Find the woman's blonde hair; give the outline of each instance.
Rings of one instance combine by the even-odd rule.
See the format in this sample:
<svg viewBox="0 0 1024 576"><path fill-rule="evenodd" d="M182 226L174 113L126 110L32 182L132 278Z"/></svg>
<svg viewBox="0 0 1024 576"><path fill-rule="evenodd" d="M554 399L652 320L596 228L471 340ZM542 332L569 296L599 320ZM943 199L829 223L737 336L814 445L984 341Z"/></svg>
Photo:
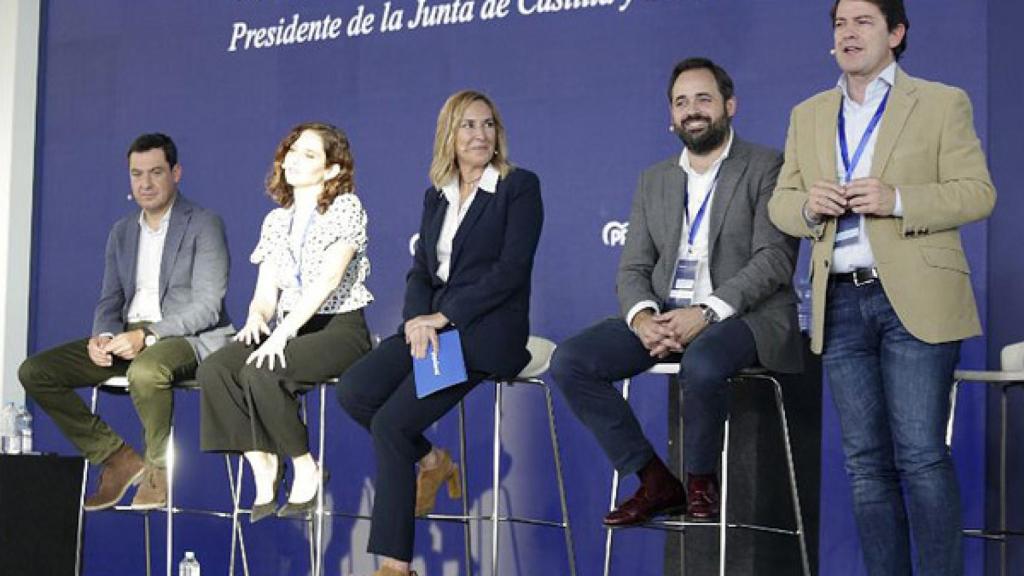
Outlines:
<svg viewBox="0 0 1024 576"><path fill-rule="evenodd" d="M438 190L453 178L458 176L458 165L455 148L456 134L466 110L473 102L481 101L490 108L495 124L495 153L490 163L498 170L503 179L510 172L513 166L508 159L508 148L505 129L499 111L490 98L481 92L470 90L464 90L454 94L447 99L439 112L433 149L433 156L429 174L431 182Z"/></svg>

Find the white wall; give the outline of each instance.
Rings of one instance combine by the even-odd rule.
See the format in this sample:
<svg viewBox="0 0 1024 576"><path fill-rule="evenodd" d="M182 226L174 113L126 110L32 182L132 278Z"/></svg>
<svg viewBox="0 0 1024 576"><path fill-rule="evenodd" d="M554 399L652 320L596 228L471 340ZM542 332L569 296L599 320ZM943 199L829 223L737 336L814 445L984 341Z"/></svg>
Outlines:
<svg viewBox="0 0 1024 576"><path fill-rule="evenodd" d="M17 369L27 352L30 283L33 182L40 12L40 0L2 0L0 4L0 398L4 401L23 402L23 391L17 380Z"/></svg>

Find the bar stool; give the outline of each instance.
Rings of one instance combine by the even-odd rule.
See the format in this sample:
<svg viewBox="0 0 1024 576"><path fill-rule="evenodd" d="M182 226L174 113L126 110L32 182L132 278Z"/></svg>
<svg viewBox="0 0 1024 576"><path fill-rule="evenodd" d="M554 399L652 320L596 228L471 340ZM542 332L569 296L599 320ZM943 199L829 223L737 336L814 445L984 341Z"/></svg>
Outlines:
<svg viewBox="0 0 1024 576"><path fill-rule="evenodd" d="M728 463L730 419L728 415L725 423L721 461L720 513L718 522L690 522L683 520L655 519L640 525L641 528L651 528L675 532L684 532L689 528L717 528L719 533L719 575L725 576L728 529L742 529L796 537L800 551L802 575L811 576L796 475L789 433L789 427L784 404L781 385L777 378L762 368L749 368L741 371L729 379L729 384L733 385L742 382L759 382L771 384L774 390L775 402L781 429L796 527L792 529L761 525L733 523L727 520L728 486ZM605 556L603 574L609 576L613 543L614 528L606 528ZM657 364L646 372L650 374L679 375L679 362ZM610 511L615 509L618 494L619 476L617 471L613 471L611 490ZM623 381L622 394L628 403L631 378Z"/></svg>
<svg viewBox="0 0 1024 576"><path fill-rule="evenodd" d="M309 556L313 576L321 576L323 568L323 556L324 550L323 533L326 516L341 515L325 509L324 502L324 457L326 418L326 387L338 383L338 378L331 378L315 384L319 398L318 421L319 419L317 465L319 470L317 500L315 508L307 520L310 532L309 545ZM233 509L231 515L234 533L238 535L240 543L243 531L238 517L252 513L251 509L243 508L240 503L241 479L244 466L244 456L240 455L238 466L238 484L232 484L233 496ZM301 418L308 427L308 411L307 394L301 397ZM232 550L232 568L235 545L233 537ZM247 562L244 562L246 576L248 576ZM233 567L228 573L233 575ZM244 544L241 549L244 557Z"/></svg>
<svg viewBox="0 0 1024 576"><path fill-rule="evenodd" d="M1001 352L1001 370L995 371L956 370L954 374L954 381L951 393L950 413L947 426L946 443L951 449L954 427L957 396L961 383L971 382L984 384L998 388L1000 395L999 485L999 520L997 529L964 529L965 536L997 542L1000 546L1000 575L1005 576L1007 572L1007 537L1024 536L1024 531L1008 529L1006 516L1007 510L1007 446L1008 424L1008 392L1012 389L1024 386L1024 342L1005 346Z"/></svg>
<svg viewBox="0 0 1024 576"><path fill-rule="evenodd" d="M470 515L467 491L467 463L464 401L459 403L459 450L461 462L460 474L463 488L461 501L462 515L429 514L423 518L433 520L459 522L464 524L466 559L466 575L472 576L470 529L469 522L474 521L489 521L491 525L491 575L499 576L499 528L502 523L518 523L562 529L567 551L570 576L576 576L575 554L568 512L551 390L540 376L547 371L555 345L550 340L530 335L527 348L531 355L531 361L515 378L494 380L495 388L492 464L492 488L493 500L490 513L486 515ZM526 384L539 387L544 390L556 478L560 501L562 518L558 521L502 515L500 503L501 477L500 459L501 451L502 395L503 387L511 387L518 384Z"/></svg>
<svg viewBox="0 0 1024 576"><path fill-rule="evenodd" d="M173 576L173 524L175 515L181 513L208 515L232 520L232 537L228 576L234 575L235 555L236 550L240 551L245 576L249 574L244 538L237 520L238 504L243 467L243 458L239 456L236 482L236 474L232 467L230 455L224 455L228 481L234 507L233 512L180 508L173 505L174 490L175 446L174 425L172 421L166 448L167 504L161 510L166 514L166 576ZM107 392L124 395L128 394L129 384L127 377L119 376L110 378L93 387L91 397L90 408L93 413L97 412L99 392L101 389ZM89 461L85 459L81 489L76 550L76 576L80 574L81 566L84 504L88 478ZM114 506L113 511L138 513L143 515L146 576L151 576L150 511L137 511L128 506ZM199 391L198 381L190 379L175 382L172 387L186 390Z"/></svg>

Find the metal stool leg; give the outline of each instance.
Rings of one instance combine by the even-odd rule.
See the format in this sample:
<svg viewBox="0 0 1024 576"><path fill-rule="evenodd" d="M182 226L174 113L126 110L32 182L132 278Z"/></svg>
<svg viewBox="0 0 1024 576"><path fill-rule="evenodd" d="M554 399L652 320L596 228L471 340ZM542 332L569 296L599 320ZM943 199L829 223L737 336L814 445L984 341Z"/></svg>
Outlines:
<svg viewBox="0 0 1024 576"><path fill-rule="evenodd" d="M1006 517L1007 499L1006 481L1007 477L1007 443L1008 421L1008 386L1001 386L1000 409L1001 414L1000 429L999 483L999 531L1003 538L999 541L1000 551L1000 575L1005 576L1007 568L1007 521Z"/></svg>
<svg viewBox="0 0 1024 576"><path fill-rule="evenodd" d="M144 530L144 542L145 552L146 576L151 576L152 573L151 568L151 530L149 512L143 514Z"/></svg>
<svg viewBox="0 0 1024 576"><path fill-rule="evenodd" d="M563 529L567 552L570 576L576 576L575 555L571 527L568 512L566 493L564 483L558 438L556 429L552 395L549 386L542 384L545 395L551 441L562 515Z"/></svg>
<svg viewBox="0 0 1024 576"><path fill-rule="evenodd" d="M610 566L613 548L613 534L614 532L612 528L606 528L605 549L603 572L603 576L610 576ZM613 468L613 472L611 490L609 510L611 511L615 509L618 494L619 482L619 475L617 470ZM622 392L623 399L628 403L631 378L623 379Z"/></svg>
<svg viewBox="0 0 1024 576"><path fill-rule="evenodd" d="M175 457L175 437L173 419L173 414L165 452L165 467L167 478L166 525L166 555L165 562L166 576L172 576L173 548L173 528L174 506L173 508Z"/></svg>
<svg viewBox="0 0 1024 576"><path fill-rule="evenodd" d="M325 415L326 383L320 383L319 408L319 426L318 455L317 459L319 471L317 501L315 516L316 528L316 546L317 552L314 576L321 576L323 570L324 540L323 534L324 528L324 489L324 458L326 417Z"/></svg>
<svg viewBox="0 0 1024 576"><path fill-rule="evenodd" d="M728 523L727 519L729 483L729 471L728 460L730 433L730 420L727 416L724 425L723 442L723 446L721 454L721 470L719 524L719 572L720 576L725 576L726 570L727 548L727 533Z"/></svg>
<svg viewBox="0 0 1024 576"><path fill-rule="evenodd" d="M309 536L308 541L308 548L310 567L311 572L315 572L316 564L315 536L314 531L314 522L307 522L307 528ZM308 404L307 395L302 395L300 402L301 410L301 419L308 430Z"/></svg>
<svg viewBox="0 0 1024 576"><path fill-rule="evenodd" d="M81 563L83 551L84 506L85 497L87 486L89 463L88 459L84 459L83 468L82 482L80 494L80 503L78 513L78 525L76 539L76 547L75 576L81 575ZM90 406L90 411L95 414L97 406L99 385L92 387Z"/></svg>
<svg viewBox="0 0 1024 576"><path fill-rule="evenodd" d="M809 558L806 543L805 534L794 459L792 453L791 441L781 384L776 378L770 378L774 386L776 403L785 450L787 467L796 526L798 543L800 552L802 569L805 576L810 576Z"/></svg>
<svg viewBox="0 0 1024 576"><path fill-rule="evenodd" d="M501 444L500 436L501 430L502 398L502 382L495 382L495 395L493 431L493 449L492 458L493 462L492 475L492 502L491 525L492 576L498 576L499 546L500 500L500 466Z"/></svg>
<svg viewBox="0 0 1024 576"><path fill-rule="evenodd" d="M241 487L244 475L244 456L239 454L238 459L237 477L233 472L230 456L225 453L224 458L233 507L231 518L232 526L231 547L228 571L228 576L233 576L236 556L236 546L240 550L244 575L249 576L248 564L243 532L239 520Z"/></svg>
<svg viewBox="0 0 1024 576"><path fill-rule="evenodd" d="M472 576L472 567L471 528L468 520L469 516L467 473L468 466L467 462L466 445L465 414L465 409L464 400L460 400L458 407L458 418L459 450L461 465L460 471L462 490L461 502L462 508L464 541L465 567L467 576Z"/></svg>

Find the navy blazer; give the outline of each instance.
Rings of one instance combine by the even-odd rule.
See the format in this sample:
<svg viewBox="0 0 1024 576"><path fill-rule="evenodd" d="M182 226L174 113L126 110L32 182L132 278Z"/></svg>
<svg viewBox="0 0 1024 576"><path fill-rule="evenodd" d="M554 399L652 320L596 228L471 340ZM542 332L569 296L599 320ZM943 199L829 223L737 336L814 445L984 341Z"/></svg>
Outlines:
<svg viewBox="0 0 1024 576"><path fill-rule="evenodd" d="M515 167L506 177L499 180L495 193L477 193L453 240L449 279L445 284L436 274L438 263L436 249L448 204L442 193L433 186L426 191L421 225L412 268L408 274L403 315L404 320L441 311L460 332L467 369L502 377L514 377L531 360L525 346L529 335L529 305L533 262L543 222L543 210L538 176L527 170Z"/></svg>

